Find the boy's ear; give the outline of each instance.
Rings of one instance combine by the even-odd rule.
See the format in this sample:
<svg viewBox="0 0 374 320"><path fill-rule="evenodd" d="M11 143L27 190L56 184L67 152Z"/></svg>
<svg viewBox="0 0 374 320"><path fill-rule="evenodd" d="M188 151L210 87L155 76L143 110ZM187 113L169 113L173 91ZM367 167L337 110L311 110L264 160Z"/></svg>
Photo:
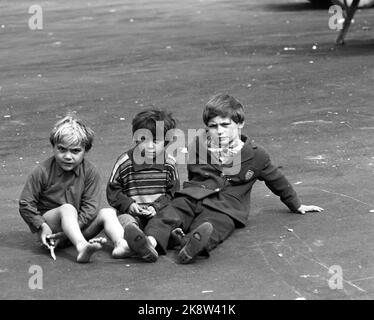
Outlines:
<svg viewBox="0 0 374 320"><path fill-rule="evenodd" d="M238 128L241 129L244 127L245 123L245 121L243 121L243 122L238 124Z"/></svg>

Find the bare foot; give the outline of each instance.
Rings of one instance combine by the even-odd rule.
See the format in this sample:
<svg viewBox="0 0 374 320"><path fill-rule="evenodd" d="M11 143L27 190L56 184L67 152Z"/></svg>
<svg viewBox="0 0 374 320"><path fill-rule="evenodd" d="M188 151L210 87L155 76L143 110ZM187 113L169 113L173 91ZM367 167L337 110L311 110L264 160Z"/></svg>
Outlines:
<svg viewBox="0 0 374 320"><path fill-rule="evenodd" d="M155 249L157 245L157 240L152 236L148 236L148 238L151 244Z"/></svg>
<svg viewBox="0 0 374 320"><path fill-rule="evenodd" d="M119 259L129 257L133 255L134 253L130 248L128 245L127 241L124 239L120 239L120 240L116 242L114 248L112 252L112 257L116 259Z"/></svg>
<svg viewBox="0 0 374 320"><path fill-rule="evenodd" d="M185 237L186 236L182 229L180 228L176 228L171 231L171 236L173 240L174 240L177 245L185 245L186 240Z"/></svg>
<svg viewBox="0 0 374 320"><path fill-rule="evenodd" d="M92 244L94 243L98 243L102 245L106 243L107 241L108 240L104 237L100 237L96 238L93 238L88 241L88 242Z"/></svg>
<svg viewBox="0 0 374 320"><path fill-rule="evenodd" d="M101 249L102 249L102 243L99 237L97 242L95 239L92 239L80 248L78 250L77 262L80 263L88 263L92 254ZM105 240L103 243L107 242L105 238L100 238Z"/></svg>

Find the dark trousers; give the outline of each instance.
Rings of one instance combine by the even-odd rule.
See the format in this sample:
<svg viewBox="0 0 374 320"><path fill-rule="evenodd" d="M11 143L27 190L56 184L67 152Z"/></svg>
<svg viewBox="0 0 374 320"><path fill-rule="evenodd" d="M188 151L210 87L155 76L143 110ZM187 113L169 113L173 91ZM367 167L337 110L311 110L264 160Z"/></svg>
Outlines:
<svg viewBox="0 0 374 320"><path fill-rule="evenodd" d="M171 231L177 227L181 228L186 234L205 222L210 222L213 226L213 232L206 248L207 253L216 247L231 235L235 228L234 220L229 216L223 213L218 212L215 210L204 205L202 200L196 200L192 198L183 196L180 196L175 198L165 207L157 213L157 215L150 220L144 230L145 234L149 236L153 236L157 241L158 245L157 248L160 254L165 254L168 247L169 239Z"/></svg>

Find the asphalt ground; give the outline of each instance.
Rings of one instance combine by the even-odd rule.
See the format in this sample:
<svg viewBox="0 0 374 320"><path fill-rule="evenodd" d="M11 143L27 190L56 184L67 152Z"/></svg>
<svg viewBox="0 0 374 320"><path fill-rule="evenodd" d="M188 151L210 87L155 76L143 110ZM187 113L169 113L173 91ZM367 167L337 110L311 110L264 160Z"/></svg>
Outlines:
<svg viewBox="0 0 374 320"><path fill-rule="evenodd" d="M31 1L0 0L0 215L0 299L58 299L221 300L370 299L374 298L373 238L374 216L374 161L373 142L374 120L373 97L374 10L358 10L344 47L335 47L337 32L328 26L330 15L326 9L315 9L306 1L276 0L217 0L89 1L37 1L43 10L43 30L29 30ZM52 153L48 138L52 125L68 111L75 111L97 132L94 147L87 157L98 167L103 179L103 207L105 203L105 185L115 160L122 151L131 146L131 119L140 110L153 106L173 111L181 130L203 127L201 116L203 105L211 95L218 92L229 92L246 105L246 126L243 132L268 150L272 158L293 184L304 204L314 204L325 208L324 213L292 214L260 181L254 187L248 227L239 230L213 252L209 259L201 259L190 265L175 264L175 252L171 251L152 264L133 259L115 260L110 257L110 245L94 255L90 264L75 263L75 253L72 248L57 252L57 261L53 261L39 246L18 213L18 198L28 173ZM32 289L32 277L38 265L42 271L42 289ZM180 166L181 179L186 180L186 169Z"/></svg>

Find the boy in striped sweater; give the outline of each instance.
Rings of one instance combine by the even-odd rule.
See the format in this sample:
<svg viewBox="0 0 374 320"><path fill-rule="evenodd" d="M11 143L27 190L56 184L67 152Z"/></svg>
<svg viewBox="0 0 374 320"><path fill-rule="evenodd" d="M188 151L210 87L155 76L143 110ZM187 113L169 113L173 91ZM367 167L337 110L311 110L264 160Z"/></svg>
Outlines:
<svg viewBox="0 0 374 320"><path fill-rule="evenodd" d="M157 243L153 237L149 238L141 231L152 217L156 215L158 211L165 207L170 200L174 197L174 193L179 190L180 184L175 159L164 151L167 144L165 136L169 130L175 129L176 123L171 114L161 110L151 109L137 113L132 122L132 129L135 146L120 155L113 168L107 187L107 198L110 205L117 211L118 219L124 230L124 239L121 246L121 256L128 256L135 252L145 261L152 262L157 260L158 254L155 248Z"/></svg>

